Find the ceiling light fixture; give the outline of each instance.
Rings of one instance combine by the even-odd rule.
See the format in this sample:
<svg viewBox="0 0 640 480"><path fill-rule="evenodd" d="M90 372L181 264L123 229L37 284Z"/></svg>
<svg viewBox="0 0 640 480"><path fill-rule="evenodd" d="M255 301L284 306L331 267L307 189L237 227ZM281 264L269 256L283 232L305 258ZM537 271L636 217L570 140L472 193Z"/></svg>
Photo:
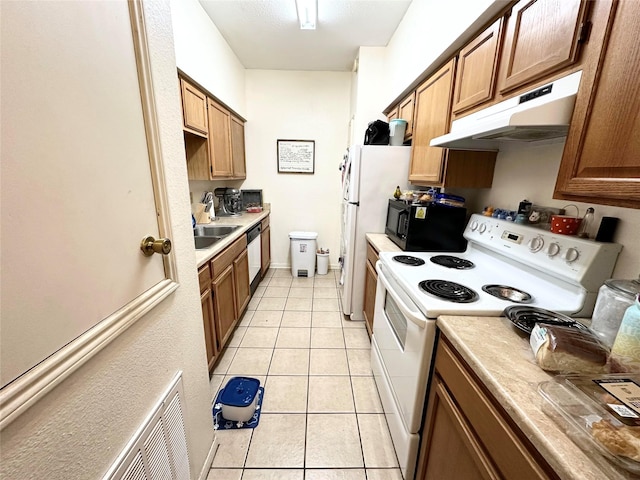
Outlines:
<svg viewBox="0 0 640 480"><path fill-rule="evenodd" d="M296 0L297 13L301 31L302 30L316 30L317 10L317 4L316 0Z"/></svg>

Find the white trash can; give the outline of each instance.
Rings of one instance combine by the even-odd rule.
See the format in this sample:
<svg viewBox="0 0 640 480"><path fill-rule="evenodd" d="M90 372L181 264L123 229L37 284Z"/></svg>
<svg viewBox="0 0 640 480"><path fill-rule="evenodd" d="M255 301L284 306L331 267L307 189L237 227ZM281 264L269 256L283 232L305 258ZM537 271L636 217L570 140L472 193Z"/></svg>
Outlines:
<svg viewBox="0 0 640 480"><path fill-rule="evenodd" d="M291 244L291 265L293 277L313 277L315 273L316 248L318 232L311 232L295 231L289 233Z"/></svg>
<svg viewBox="0 0 640 480"><path fill-rule="evenodd" d="M317 258L317 274L320 275L326 275L328 272L329 262L329 258L330 254L328 253L318 253L316 254Z"/></svg>

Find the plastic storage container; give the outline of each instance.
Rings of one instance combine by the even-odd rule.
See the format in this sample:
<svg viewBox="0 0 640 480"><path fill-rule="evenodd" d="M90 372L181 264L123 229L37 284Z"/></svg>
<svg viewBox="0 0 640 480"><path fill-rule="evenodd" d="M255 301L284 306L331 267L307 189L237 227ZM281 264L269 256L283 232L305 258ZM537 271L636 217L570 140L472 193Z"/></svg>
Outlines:
<svg viewBox="0 0 640 480"><path fill-rule="evenodd" d="M239 422L246 422L250 420L255 412L258 399L258 393L260 382L258 379L247 377L233 377L227 383L219 400L222 405L222 416L227 420Z"/></svg>
<svg viewBox="0 0 640 480"><path fill-rule="evenodd" d="M630 369L634 371L640 371L640 295L637 295L634 304L628 307L624 315L613 345L611 352L612 359L616 361L622 367L622 371L626 371Z"/></svg>
<svg viewBox="0 0 640 480"><path fill-rule="evenodd" d="M597 298L592 318L591 328L608 347L612 346L626 310L630 306L634 303L634 298L640 291L640 280L619 280L609 279L600 287Z"/></svg>
<svg viewBox="0 0 640 480"><path fill-rule="evenodd" d="M401 146L403 145L405 133L407 125L407 121L402 119L394 119L389 123L390 145L393 146Z"/></svg>
<svg viewBox="0 0 640 480"><path fill-rule="evenodd" d="M589 454L596 452L615 465L636 475L640 474L640 450L638 446L640 431L640 419L637 405L634 399L640 394L640 376L636 374L605 374L589 376L558 376L552 381L539 383L539 392L547 402L543 404L543 410L561 425L576 444ZM601 466L612 468L600 459ZM599 460L593 456L594 462Z"/></svg>
<svg viewBox="0 0 640 480"><path fill-rule="evenodd" d="M313 277L315 273L316 250L317 236L317 232L311 232L295 231L289 233L291 245L291 265L293 277Z"/></svg>

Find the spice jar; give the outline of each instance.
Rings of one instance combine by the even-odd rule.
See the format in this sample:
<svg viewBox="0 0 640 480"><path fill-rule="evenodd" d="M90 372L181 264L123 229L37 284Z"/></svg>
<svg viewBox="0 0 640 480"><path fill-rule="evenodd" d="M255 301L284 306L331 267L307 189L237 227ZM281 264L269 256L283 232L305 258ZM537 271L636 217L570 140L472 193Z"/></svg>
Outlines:
<svg viewBox="0 0 640 480"><path fill-rule="evenodd" d="M629 306L633 305L635 296L640 292L640 278L636 280L616 280L612 279L606 280L599 290L592 318L591 328L608 347L612 346L626 310Z"/></svg>

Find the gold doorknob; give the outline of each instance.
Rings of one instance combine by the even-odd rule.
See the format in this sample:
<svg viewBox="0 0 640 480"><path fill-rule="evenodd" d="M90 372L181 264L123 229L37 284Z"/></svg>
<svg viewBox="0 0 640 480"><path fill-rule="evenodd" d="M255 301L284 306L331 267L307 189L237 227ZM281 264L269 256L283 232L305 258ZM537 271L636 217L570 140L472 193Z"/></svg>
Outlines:
<svg viewBox="0 0 640 480"><path fill-rule="evenodd" d="M146 256L151 256L155 253L166 255L170 253L172 246L171 241L167 238L161 238L156 240L153 236L146 236L142 241L140 246L142 253Z"/></svg>

